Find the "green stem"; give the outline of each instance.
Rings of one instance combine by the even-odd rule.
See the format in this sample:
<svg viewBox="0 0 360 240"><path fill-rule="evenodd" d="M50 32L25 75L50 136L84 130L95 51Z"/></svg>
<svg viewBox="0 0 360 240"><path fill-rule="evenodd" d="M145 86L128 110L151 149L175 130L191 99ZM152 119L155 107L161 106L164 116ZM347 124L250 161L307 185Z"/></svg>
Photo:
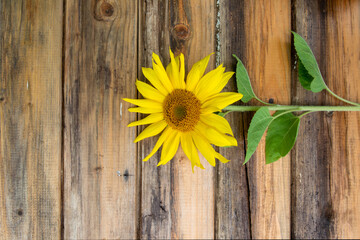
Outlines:
<svg viewBox="0 0 360 240"><path fill-rule="evenodd" d="M254 98L261 103L265 105L272 106L276 104L274 104L268 103L263 101L256 96Z"/></svg>
<svg viewBox="0 0 360 240"><path fill-rule="evenodd" d="M351 105L358 106L360 106L360 104L347 100L337 95L333 92L326 86L326 89L331 95L340 100Z"/></svg>
<svg viewBox="0 0 360 240"><path fill-rule="evenodd" d="M272 106L265 106L266 107L271 111L287 110L298 111L360 111L360 106L298 106L288 105L290 106L284 105L276 105ZM231 105L223 109L225 111L236 111L240 112L255 111L264 106L240 106Z"/></svg>

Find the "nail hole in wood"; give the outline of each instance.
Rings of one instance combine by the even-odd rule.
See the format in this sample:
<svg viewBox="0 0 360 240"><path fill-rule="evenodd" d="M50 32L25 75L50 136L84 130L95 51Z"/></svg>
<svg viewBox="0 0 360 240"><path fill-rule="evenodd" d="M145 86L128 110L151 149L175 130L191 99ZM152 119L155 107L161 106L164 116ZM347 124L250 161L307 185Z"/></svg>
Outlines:
<svg viewBox="0 0 360 240"><path fill-rule="evenodd" d="M18 215L21 216L23 215L23 210L22 209L18 209L17 212Z"/></svg>

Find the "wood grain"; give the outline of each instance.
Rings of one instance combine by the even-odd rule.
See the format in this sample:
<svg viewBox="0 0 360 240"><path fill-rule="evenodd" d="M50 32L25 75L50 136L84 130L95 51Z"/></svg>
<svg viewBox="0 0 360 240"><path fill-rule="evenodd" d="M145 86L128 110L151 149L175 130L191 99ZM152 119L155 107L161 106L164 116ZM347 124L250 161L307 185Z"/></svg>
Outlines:
<svg viewBox="0 0 360 240"><path fill-rule="evenodd" d="M180 148L178 152L172 161L165 166L155 167L160 158L160 151L149 162L143 163L142 171L141 234L142 238L214 238L214 169L201 158L206 170L195 169L195 173L192 173L190 162ZM213 34L215 30L215 6L213 2L201 0L203 1L147 1L141 5L143 9L140 13L141 21L140 29L142 34L140 45L144 52L140 66L151 67L151 57L152 51L161 55L164 65L169 63L168 46L178 55L181 51L185 55L186 63L186 72L188 72L193 64L215 50L215 39ZM139 146L139 155L143 158L148 154L157 139L149 139ZM211 59L210 68L214 67L214 59Z"/></svg>
<svg viewBox="0 0 360 240"><path fill-rule="evenodd" d="M190 162L180 148L178 152L170 163L164 166L156 167L160 157L160 152L143 165L142 173L141 236L149 238L214 238L214 169L202 160L207 169L205 170L195 169L195 174L192 173ZM144 52L143 60L140 62L141 66L150 67L152 52L160 54L165 65L169 63L168 47L170 46L177 56L181 51L185 56L187 73L194 63L215 50L215 3L208 1L147 1L141 6L144 10L140 12L141 22L141 48ZM144 140L139 149L141 158L147 155L157 139ZM214 67L214 59L211 59L210 68Z"/></svg>
<svg viewBox="0 0 360 240"><path fill-rule="evenodd" d="M359 212L357 207L352 207L359 204L359 194L355 189L359 189L359 165L357 161L360 155L356 146L360 138L359 125L359 113L317 113L306 116L302 121L302 126L293 156L292 170L293 174L292 208L293 212L292 222L293 230L292 237L297 238L359 238ZM359 52L352 49L358 49L360 40L359 27L359 1L298 1L293 2L293 17L296 31L305 37L317 58L324 78L329 87L341 96L359 102L359 69ZM299 86L294 97L295 101L304 104L318 104L335 105L344 104L325 93L315 94L301 90Z"/></svg>
<svg viewBox="0 0 360 240"><path fill-rule="evenodd" d="M171 177L170 172L171 164L167 164L157 168L158 161L160 161L161 151L158 151L148 162L142 162L141 173L141 202L140 237L144 239L167 239L171 238L171 204L170 200L171 188ZM169 53L168 49L170 40L169 25L169 3L166 1L143 1L139 0L139 30L139 57L138 76L141 81L146 81L141 71L141 67L152 67L152 53L154 52L160 56L164 64L169 62ZM139 154L139 161L142 161L151 151L157 140L157 136L152 138L148 138L139 143L138 148ZM138 132L142 131L145 127L139 127ZM140 115L139 118L145 117Z"/></svg>
<svg viewBox="0 0 360 240"><path fill-rule="evenodd" d="M46 1L42 0L15 1L1 0L0 8L0 239L133 239L137 238L152 239L186 238L197 239L228 238L360 238L360 192L360 113L311 113L302 119L297 142L290 155L271 165L265 165L265 142L263 138L257 151L248 164L241 166L245 155L247 132L253 113L231 113L227 117L238 141L238 147L218 149L232 162L212 167L201 157L205 170L197 168L192 174L190 162L180 148L172 161L165 166L155 167L160 158L160 151L147 162L140 162L152 149L156 141L156 136L134 145L133 140L144 127L128 128L127 124L141 117L127 111L130 105L120 98L141 98L135 88L135 78L145 81L141 67L151 67L152 52L159 54L165 65L169 63L169 45L176 54L184 53L187 73L193 64L212 52L217 52L211 59L207 71L222 63L228 70L235 70L235 61L231 56L234 52L242 59L249 73L255 93L265 101L283 104L320 105L345 105L324 92L315 94L305 90L298 84L295 51L291 47L290 30L295 30L307 40L319 63L320 69L328 86L341 97L360 103L360 0L291 0L193 0L137 0ZM236 91L235 85L232 79L224 91ZM259 104L252 100L249 105Z"/></svg>
<svg viewBox="0 0 360 240"><path fill-rule="evenodd" d="M61 95L62 33L62 5L62 1L54 1L39 0L35 1L0 1L0 8L0 63L0 123L0 239L59 239L61 234L61 121L62 99Z"/></svg>
<svg viewBox="0 0 360 240"><path fill-rule="evenodd" d="M64 237L73 239L116 238L136 238L137 229L138 190L137 158L136 145L132 143L136 133L134 128L127 128L128 123L135 120L135 116L126 110L131 105L122 101L121 97L136 98L135 84L137 68L137 19L138 5L136 1L106 1L98 0L96 1L67 1L65 12L65 50L64 89L65 111L64 154Z"/></svg>
<svg viewBox="0 0 360 240"><path fill-rule="evenodd" d="M331 154L329 158L330 169L329 173L330 179L330 195L332 206L330 217L332 224L330 238L360 238L360 210L358 206L360 205L360 151L359 147L360 137L360 113L348 112L346 113L334 113L331 118L327 119L330 127L331 149ZM330 89L331 89L337 94L347 99L360 103L360 86L359 82L360 76L360 1L352 0L343 1L337 0L327 2L326 9L326 80ZM339 105L339 101L328 95L328 102L332 105Z"/></svg>
<svg viewBox="0 0 360 240"><path fill-rule="evenodd" d="M265 101L271 100L275 103L286 104L290 103L290 35L291 7L289 1L274 0L270 1L265 0L263 1L248 1L244 8L245 29L244 30L246 46L245 51L246 59L245 63L256 94ZM263 137L256 152L248 164L248 169L250 196L251 228L253 238L290 238L290 156L285 157L274 163L269 165L265 165L265 142Z"/></svg>
<svg viewBox="0 0 360 240"><path fill-rule="evenodd" d="M214 169L202 156L200 159L205 169L195 168L195 173L192 172L190 162L180 148L172 161L172 167L171 171L172 179L171 185L172 189L171 195L172 209L172 228L171 230L173 238L209 239L214 238L214 212L215 208L214 203ZM171 16L175 16L171 19L171 25L174 29L174 33L171 43L172 49L183 52L187 61L185 63L186 72L190 71L192 65L207 55L215 51L215 35L216 7L214 1L200 0L202 1L180 1L176 4L174 3L170 5L170 10ZM182 28L175 28L180 24L188 25L189 32L185 39ZM214 69L215 58L211 58L207 70Z"/></svg>
<svg viewBox="0 0 360 240"><path fill-rule="evenodd" d="M216 199L215 224L216 238L221 239L250 239L251 233L249 192L247 177L247 165L243 166L245 153L244 130L244 114L240 113L231 113L226 117L231 126L238 143L238 147L226 148L221 148L220 153L231 161L226 164L219 164L217 168L216 177L216 188L215 193ZM236 61L231 54L235 54L244 61L246 61L245 46L245 36L242 32L245 24L244 20L244 11L245 1L232 0L234 1L220 1L218 8L217 26L217 30L219 37L217 40L217 64L223 63L227 71L236 71ZM229 91L236 92L235 76L229 82L224 91Z"/></svg>
<svg viewBox="0 0 360 240"><path fill-rule="evenodd" d="M331 139L329 135L329 126L327 120L332 116L325 113L312 113L302 118L298 136L292 155L292 237L301 239L308 238L330 238L331 225L332 205L330 197L330 184L329 159L331 155ZM297 0L293 1L292 26L293 30L305 38L313 51L319 63L320 70L327 75L326 70L326 48L323 39L325 39L325 13L324 11L325 1ZM297 105L325 105L325 92L315 94L302 88L297 77L297 67L295 55L295 51L293 48L293 60L292 58L293 70L292 104Z"/></svg>

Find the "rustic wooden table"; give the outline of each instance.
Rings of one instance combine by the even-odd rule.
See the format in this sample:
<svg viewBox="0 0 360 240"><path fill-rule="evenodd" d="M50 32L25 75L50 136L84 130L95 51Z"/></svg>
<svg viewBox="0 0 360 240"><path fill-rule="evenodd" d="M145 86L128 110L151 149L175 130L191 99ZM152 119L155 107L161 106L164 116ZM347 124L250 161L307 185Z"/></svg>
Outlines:
<svg viewBox="0 0 360 240"><path fill-rule="evenodd" d="M160 153L145 163L140 160L149 153L157 138L148 139L139 144L132 142L141 128L126 128L128 123L140 117L126 111L129 105L120 99L139 97L134 84L137 77L145 81L140 67L151 67L151 53L157 52L165 63L169 62L168 48L185 54L187 72L194 63L212 52L217 52L210 62L210 69L223 62L228 70L235 70L234 52L242 59L249 72L256 93L264 100L284 104L323 105L337 105L341 103L325 93L313 94L302 89L297 80L296 62L290 31L294 30L305 38L313 50L328 86L341 96L359 102L360 98L360 0L315 1L311 0L199 0L187 1L97 0L89 1L53 0L30 0L22 1L0 0L0 119L0 239L25 239L166 238L360 238L360 113L316 113L307 115L302 121L296 146L288 156L271 165L265 165L264 140L249 163L243 167L246 144L246 134L252 113L232 113L227 116L240 146L220 150L231 162L192 172L190 163L180 149L170 164L156 168ZM232 80L225 91L235 91L235 84Z"/></svg>

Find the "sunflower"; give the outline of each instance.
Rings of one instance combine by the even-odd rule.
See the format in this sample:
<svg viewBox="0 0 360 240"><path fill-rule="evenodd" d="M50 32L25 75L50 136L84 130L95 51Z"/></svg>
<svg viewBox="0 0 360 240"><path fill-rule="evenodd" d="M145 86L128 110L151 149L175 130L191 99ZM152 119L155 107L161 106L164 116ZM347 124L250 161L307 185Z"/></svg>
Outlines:
<svg viewBox="0 0 360 240"><path fill-rule="evenodd" d="M133 122L128 125L130 127L149 124L134 140L135 143L144 139L161 133L152 151L143 161L147 161L162 146L161 158L157 166L163 165L170 161L174 156L180 143L185 154L191 162L193 171L195 166L204 168L199 159L198 150L213 167L216 163L215 158L224 163L229 161L224 157L213 149L212 144L220 147L229 146L237 146L237 142L233 135L231 128L226 119L216 114L228 105L240 100L243 95L239 93L229 92L220 92L225 86L235 72L224 72L225 68L221 65L204 75L205 70L208 64L211 54L194 64L185 81L185 67L183 54L175 57L170 49L170 54L171 62L165 69L158 55L153 52L152 59L153 69L149 68L142 68L142 72L152 85L136 80L136 85L138 90L145 99L132 99L124 98L125 101L136 105L139 107L129 108L129 112L135 112L149 115L143 119Z"/></svg>

